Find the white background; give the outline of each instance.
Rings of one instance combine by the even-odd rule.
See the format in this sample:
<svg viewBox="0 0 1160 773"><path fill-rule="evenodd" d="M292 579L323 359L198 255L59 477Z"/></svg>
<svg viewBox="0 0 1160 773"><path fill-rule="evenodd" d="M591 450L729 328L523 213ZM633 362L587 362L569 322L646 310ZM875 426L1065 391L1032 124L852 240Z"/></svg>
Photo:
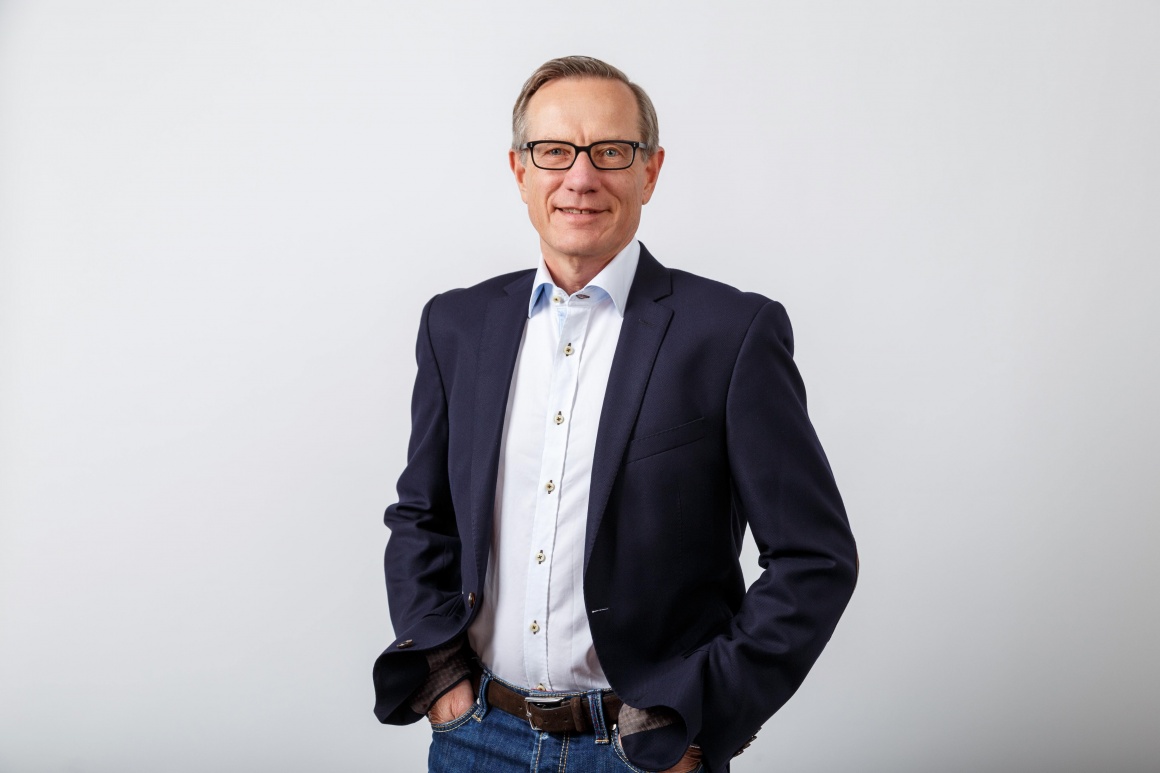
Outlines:
<svg viewBox="0 0 1160 773"><path fill-rule="evenodd" d="M418 311L431 294L535 263L537 242L506 166L510 108L524 77L549 57L581 52L610 60L651 92L668 159L639 236L663 262L781 299L792 316L813 418L841 486L863 559L860 585L835 637L798 695L773 718L734 771L1139 771L1160 769L1160 666L1157 301L1160 275L1160 6L1156 2L580 3L107 2L4 2L0 19L0 772L417 771L425 768L426 728L382 728L372 716L371 662L391 638L381 574L382 514L404 460Z"/></svg>

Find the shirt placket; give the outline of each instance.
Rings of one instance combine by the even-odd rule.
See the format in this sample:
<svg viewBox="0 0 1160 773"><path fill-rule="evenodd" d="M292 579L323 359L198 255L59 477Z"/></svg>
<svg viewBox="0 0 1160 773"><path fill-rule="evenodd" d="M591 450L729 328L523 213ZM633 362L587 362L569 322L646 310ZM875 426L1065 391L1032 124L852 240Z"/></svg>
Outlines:
<svg viewBox="0 0 1160 773"><path fill-rule="evenodd" d="M549 645L559 640L549 615L550 584L563 492L567 482L564 478L569 432L579 379L581 356L591 311L591 299L582 292L568 299L558 288L551 293L550 308L555 324L549 393L544 420L544 443L533 523L525 604L524 652L528 684L539 690L553 690L548 663Z"/></svg>

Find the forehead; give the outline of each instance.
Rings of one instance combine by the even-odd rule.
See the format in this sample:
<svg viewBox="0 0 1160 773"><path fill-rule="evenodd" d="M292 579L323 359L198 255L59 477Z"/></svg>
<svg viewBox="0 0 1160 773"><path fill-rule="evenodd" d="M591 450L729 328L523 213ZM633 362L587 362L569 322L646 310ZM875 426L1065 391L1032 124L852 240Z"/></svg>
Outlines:
<svg viewBox="0 0 1160 773"><path fill-rule="evenodd" d="M552 81L540 88L529 101L526 116L529 139L553 139L568 140L584 144L594 140L611 139L642 140L639 136L639 112L633 91L624 83L616 80L597 78L564 78Z"/></svg>

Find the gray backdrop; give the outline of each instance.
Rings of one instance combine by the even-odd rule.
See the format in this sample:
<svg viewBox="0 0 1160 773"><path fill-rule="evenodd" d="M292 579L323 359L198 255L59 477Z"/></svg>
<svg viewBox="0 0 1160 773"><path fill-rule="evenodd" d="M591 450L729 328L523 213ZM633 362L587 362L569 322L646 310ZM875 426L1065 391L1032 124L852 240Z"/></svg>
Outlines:
<svg viewBox="0 0 1160 773"><path fill-rule="evenodd" d="M404 460L417 314L431 294L535 263L538 245L506 165L510 106L523 79L546 58L577 52L607 58L647 87L658 106L667 161L639 236L662 261L777 298L790 310L814 420L844 495L862 555L862 579L844 621L804 686L735 766L735 771L1139 771L1160 769L1160 614L1157 315L1160 280L1160 4L1154 2L782 3L512 2L107 2L4 2L0 19L0 772L422 771L427 729L380 727L372 715L371 663L391 637L381 580L382 513Z"/></svg>

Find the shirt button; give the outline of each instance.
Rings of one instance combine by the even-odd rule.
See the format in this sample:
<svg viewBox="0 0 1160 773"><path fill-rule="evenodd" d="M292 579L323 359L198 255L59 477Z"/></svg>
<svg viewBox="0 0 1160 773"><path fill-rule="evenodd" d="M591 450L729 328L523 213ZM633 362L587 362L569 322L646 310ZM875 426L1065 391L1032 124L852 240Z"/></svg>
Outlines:
<svg viewBox="0 0 1160 773"><path fill-rule="evenodd" d="M564 417L562 412L558 412L553 419L558 426L564 422Z"/></svg>
<svg viewBox="0 0 1160 773"><path fill-rule="evenodd" d="M469 608L473 608L476 600L476 596L474 592L470 592L467 597L467 601Z"/></svg>
<svg viewBox="0 0 1160 773"><path fill-rule="evenodd" d="M542 564L545 560L545 555L544 551L540 550L536 555L537 563Z"/></svg>
<svg viewBox="0 0 1160 773"><path fill-rule="evenodd" d="M538 691L544 692L546 689L543 683L538 683L535 688Z"/></svg>
<svg viewBox="0 0 1160 773"><path fill-rule="evenodd" d="M540 627L537 621L533 621L530 626L530 629L533 634L537 634L540 630Z"/></svg>
<svg viewBox="0 0 1160 773"><path fill-rule="evenodd" d="M575 352L570 342L564 347L563 351L566 356L570 356Z"/></svg>
<svg viewBox="0 0 1160 773"><path fill-rule="evenodd" d="M552 301L557 304L561 303L561 298L558 296L553 296Z"/></svg>
<svg viewBox="0 0 1160 773"><path fill-rule="evenodd" d="M545 488L548 493L552 493L556 487L553 481L549 480L545 486Z"/></svg>

